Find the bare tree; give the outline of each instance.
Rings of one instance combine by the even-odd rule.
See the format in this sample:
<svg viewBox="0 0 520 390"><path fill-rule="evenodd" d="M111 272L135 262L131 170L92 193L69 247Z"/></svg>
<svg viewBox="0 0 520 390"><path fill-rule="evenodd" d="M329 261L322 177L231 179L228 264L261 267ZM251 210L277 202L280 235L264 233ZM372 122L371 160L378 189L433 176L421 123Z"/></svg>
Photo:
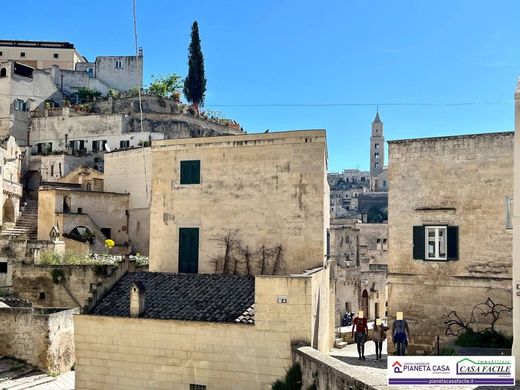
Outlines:
<svg viewBox="0 0 520 390"><path fill-rule="evenodd" d="M252 264L253 253L249 247L250 246L239 243L238 248L238 252L242 259L243 259L243 263L245 264L245 270L247 275L253 275Z"/></svg>
<svg viewBox="0 0 520 390"><path fill-rule="evenodd" d="M258 262L258 266L260 273L260 275L266 275L268 272L268 270L270 262L270 258L272 255L271 251L272 252L269 248L264 245L263 245L257 250Z"/></svg>
<svg viewBox="0 0 520 390"><path fill-rule="evenodd" d="M222 234L217 235L215 239L219 244L220 248L223 249L223 254L215 256L213 260L215 263L215 273L220 273L227 274L231 273L230 271L236 272L237 263L235 255L235 250L238 244L239 240L239 233L238 229L231 229Z"/></svg>
<svg viewBox="0 0 520 390"><path fill-rule="evenodd" d="M282 269L283 265L283 248L282 244L279 244L273 248L271 252L273 253L274 260L273 264L272 275L276 274Z"/></svg>

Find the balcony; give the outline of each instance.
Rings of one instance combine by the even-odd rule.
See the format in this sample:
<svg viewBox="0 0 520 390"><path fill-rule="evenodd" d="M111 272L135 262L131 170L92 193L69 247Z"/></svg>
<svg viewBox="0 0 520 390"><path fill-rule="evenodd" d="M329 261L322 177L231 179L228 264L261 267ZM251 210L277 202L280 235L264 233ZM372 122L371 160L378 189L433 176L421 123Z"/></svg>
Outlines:
<svg viewBox="0 0 520 390"><path fill-rule="evenodd" d="M12 182L8 180L4 179L3 182L3 193L9 196L20 197L21 199L23 189L22 185L19 183Z"/></svg>

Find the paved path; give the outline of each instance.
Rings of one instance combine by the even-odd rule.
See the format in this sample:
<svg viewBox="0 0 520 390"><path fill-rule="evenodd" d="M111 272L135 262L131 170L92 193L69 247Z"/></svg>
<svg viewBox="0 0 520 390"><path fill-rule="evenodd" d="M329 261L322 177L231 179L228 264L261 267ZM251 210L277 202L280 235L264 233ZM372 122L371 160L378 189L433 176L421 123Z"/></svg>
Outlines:
<svg viewBox="0 0 520 390"><path fill-rule="evenodd" d="M31 365L16 359L5 357L0 357L0 390L23 390L27 389L36 390L74 390L75 372L71 371L55 377L47 375Z"/></svg>
<svg viewBox="0 0 520 390"><path fill-rule="evenodd" d="M356 344L350 344L342 349L333 349L329 355L344 362L349 365L348 374L353 377L378 389L385 389L394 390L398 389L433 390L467 390L471 389L482 390L489 390L493 389L502 390L512 390L510 389L520 390L520 383L513 387L496 387L482 386L478 387L470 386L387 386L387 345L386 340L383 344L383 360L376 360L375 345L373 341L368 341L365 345L365 354L366 360L359 360L357 350Z"/></svg>

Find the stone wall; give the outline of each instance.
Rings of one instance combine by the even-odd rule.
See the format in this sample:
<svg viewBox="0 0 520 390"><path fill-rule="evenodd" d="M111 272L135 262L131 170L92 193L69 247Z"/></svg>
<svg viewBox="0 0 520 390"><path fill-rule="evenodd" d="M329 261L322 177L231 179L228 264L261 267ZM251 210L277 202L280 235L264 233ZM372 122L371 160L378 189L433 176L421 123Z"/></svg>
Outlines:
<svg viewBox="0 0 520 390"><path fill-rule="evenodd" d="M53 266L19 262L12 263L13 271L13 276L12 291L20 296L21 298L32 302L34 306L41 307L82 307L87 304L92 294L92 289L91 285L96 285L98 280L102 280L102 275L97 275L100 269L95 266L79 265L59 265ZM63 273L63 278L60 284L56 284L53 280L52 275L53 270L59 270ZM109 267L117 270L118 265Z"/></svg>
<svg viewBox="0 0 520 390"><path fill-rule="evenodd" d="M105 190L109 191L129 194L129 217L128 232L131 245L135 251L145 255L149 254L150 220L151 184L152 172L152 157L150 148L141 148L141 149L121 151L112 153L105 154Z"/></svg>
<svg viewBox="0 0 520 390"><path fill-rule="evenodd" d="M293 354L294 361L300 364L302 371L302 389L307 389L314 385L317 389L338 390L373 390L386 388L386 378L382 376L370 376L363 372L363 366L349 365L329 355L308 347L299 347Z"/></svg>
<svg viewBox="0 0 520 390"><path fill-rule="evenodd" d="M390 317L394 317L396 311L403 311L410 325L412 336L410 353L431 351L436 335L444 336L443 318L450 310L454 310L463 318L467 320L474 305L484 302L489 296L497 303L511 306L512 234L505 228L505 196L513 196L513 133L484 134L389 142L390 167L389 172L390 189L389 196L389 302ZM458 225L458 260L448 261L413 260L413 226L429 225ZM510 334L512 330L511 315L505 315L498 323L500 329ZM475 325L478 327L490 326L486 318Z"/></svg>
<svg viewBox="0 0 520 390"><path fill-rule="evenodd" d="M111 237L118 245L128 241L128 235L127 226L128 220L126 215L128 208L129 195L116 193L59 189L40 189L39 193L38 208L38 239L44 240L49 238L49 233L53 226L59 226L63 233L69 233L76 226L81 226L87 216L92 219L92 223L96 225L99 229L103 228L107 228L111 229ZM63 204L65 196L70 196L70 212L64 213ZM100 245L104 245L104 239L100 238ZM75 226L74 223L79 223Z"/></svg>
<svg viewBox="0 0 520 390"><path fill-rule="evenodd" d="M199 260L198 273L215 273L214 257L222 254L221 245L217 239L231 230L238 230L240 241L254 251L264 245L271 248L279 244L283 245L284 267L280 273L297 273L323 264L326 247L326 229L329 223L329 196L326 178L326 143L324 131L296 131L266 134L159 141L152 146L152 204L151 208L150 271L178 272L179 227L199 227ZM200 184L180 185L180 166L182 160L200 160ZM253 273L258 273L256 257Z"/></svg>
<svg viewBox="0 0 520 390"><path fill-rule="evenodd" d="M0 351L0 355L9 355L24 360L49 373L55 374L70 370L75 360L73 337L74 332L72 315L80 312L76 309L58 311L26 308L0 308Z"/></svg>
<svg viewBox="0 0 520 390"><path fill-rule="evenodd" d="M360 310L364 310L367 317L371 319L385 317L385 311L387 300L387 272L388 224L375 224L359 223L354 220L342 219L331 219L331 256L338 262L337 295L337 308L341 319L348 309L356 313ZM366 292L366 300L363 299L363 292Z"/></svg>
<svg viewBox="0 0 520 390"><path fill-rule="evenodd" d="M76 389L130 389L153 388L188 388L190 384L207 385L213 389L230 390L269 389L275 380L284 376L291 363L291 344L297 342L309 345L315 344L326 352L332 345L332 339L326 330L328 311L326 294L334 294L329 283L329 271L325 270L306 276L292 278L278 277L258 277L255 282L255 325L227 324L202 322L109 317L84 315L75 316L76 374ZM287 304L277 303L277 295L287 296ZM324 342L313 340L319 333ZM316 329L314 323L322 324L323 330Z"/></svg>

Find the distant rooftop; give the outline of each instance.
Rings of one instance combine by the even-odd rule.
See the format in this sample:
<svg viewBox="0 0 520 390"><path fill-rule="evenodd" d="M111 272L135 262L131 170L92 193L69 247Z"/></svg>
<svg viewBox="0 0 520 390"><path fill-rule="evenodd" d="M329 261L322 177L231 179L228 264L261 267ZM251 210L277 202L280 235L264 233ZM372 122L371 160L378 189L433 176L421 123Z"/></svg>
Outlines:
<svg viewBox="0 0 520 390"><path fill-rule="evenodd" d="M0 40L0 46L28 47L56 48L63 48L74 49L74 45L69 42L47 41L39 41L17 40Z"/></svg>
<svg viewBox="0 0 520 390"><path fill-rule="evenodd" d="M135 272L125 274L114 286L94 307L89 314L94 315L118 317L130 317L130 288L135 283L140 283L146 288L145 309L140 318L215 322L234 323L254 323L254 277L211 274L181 274L154 272Z"/></svg>

